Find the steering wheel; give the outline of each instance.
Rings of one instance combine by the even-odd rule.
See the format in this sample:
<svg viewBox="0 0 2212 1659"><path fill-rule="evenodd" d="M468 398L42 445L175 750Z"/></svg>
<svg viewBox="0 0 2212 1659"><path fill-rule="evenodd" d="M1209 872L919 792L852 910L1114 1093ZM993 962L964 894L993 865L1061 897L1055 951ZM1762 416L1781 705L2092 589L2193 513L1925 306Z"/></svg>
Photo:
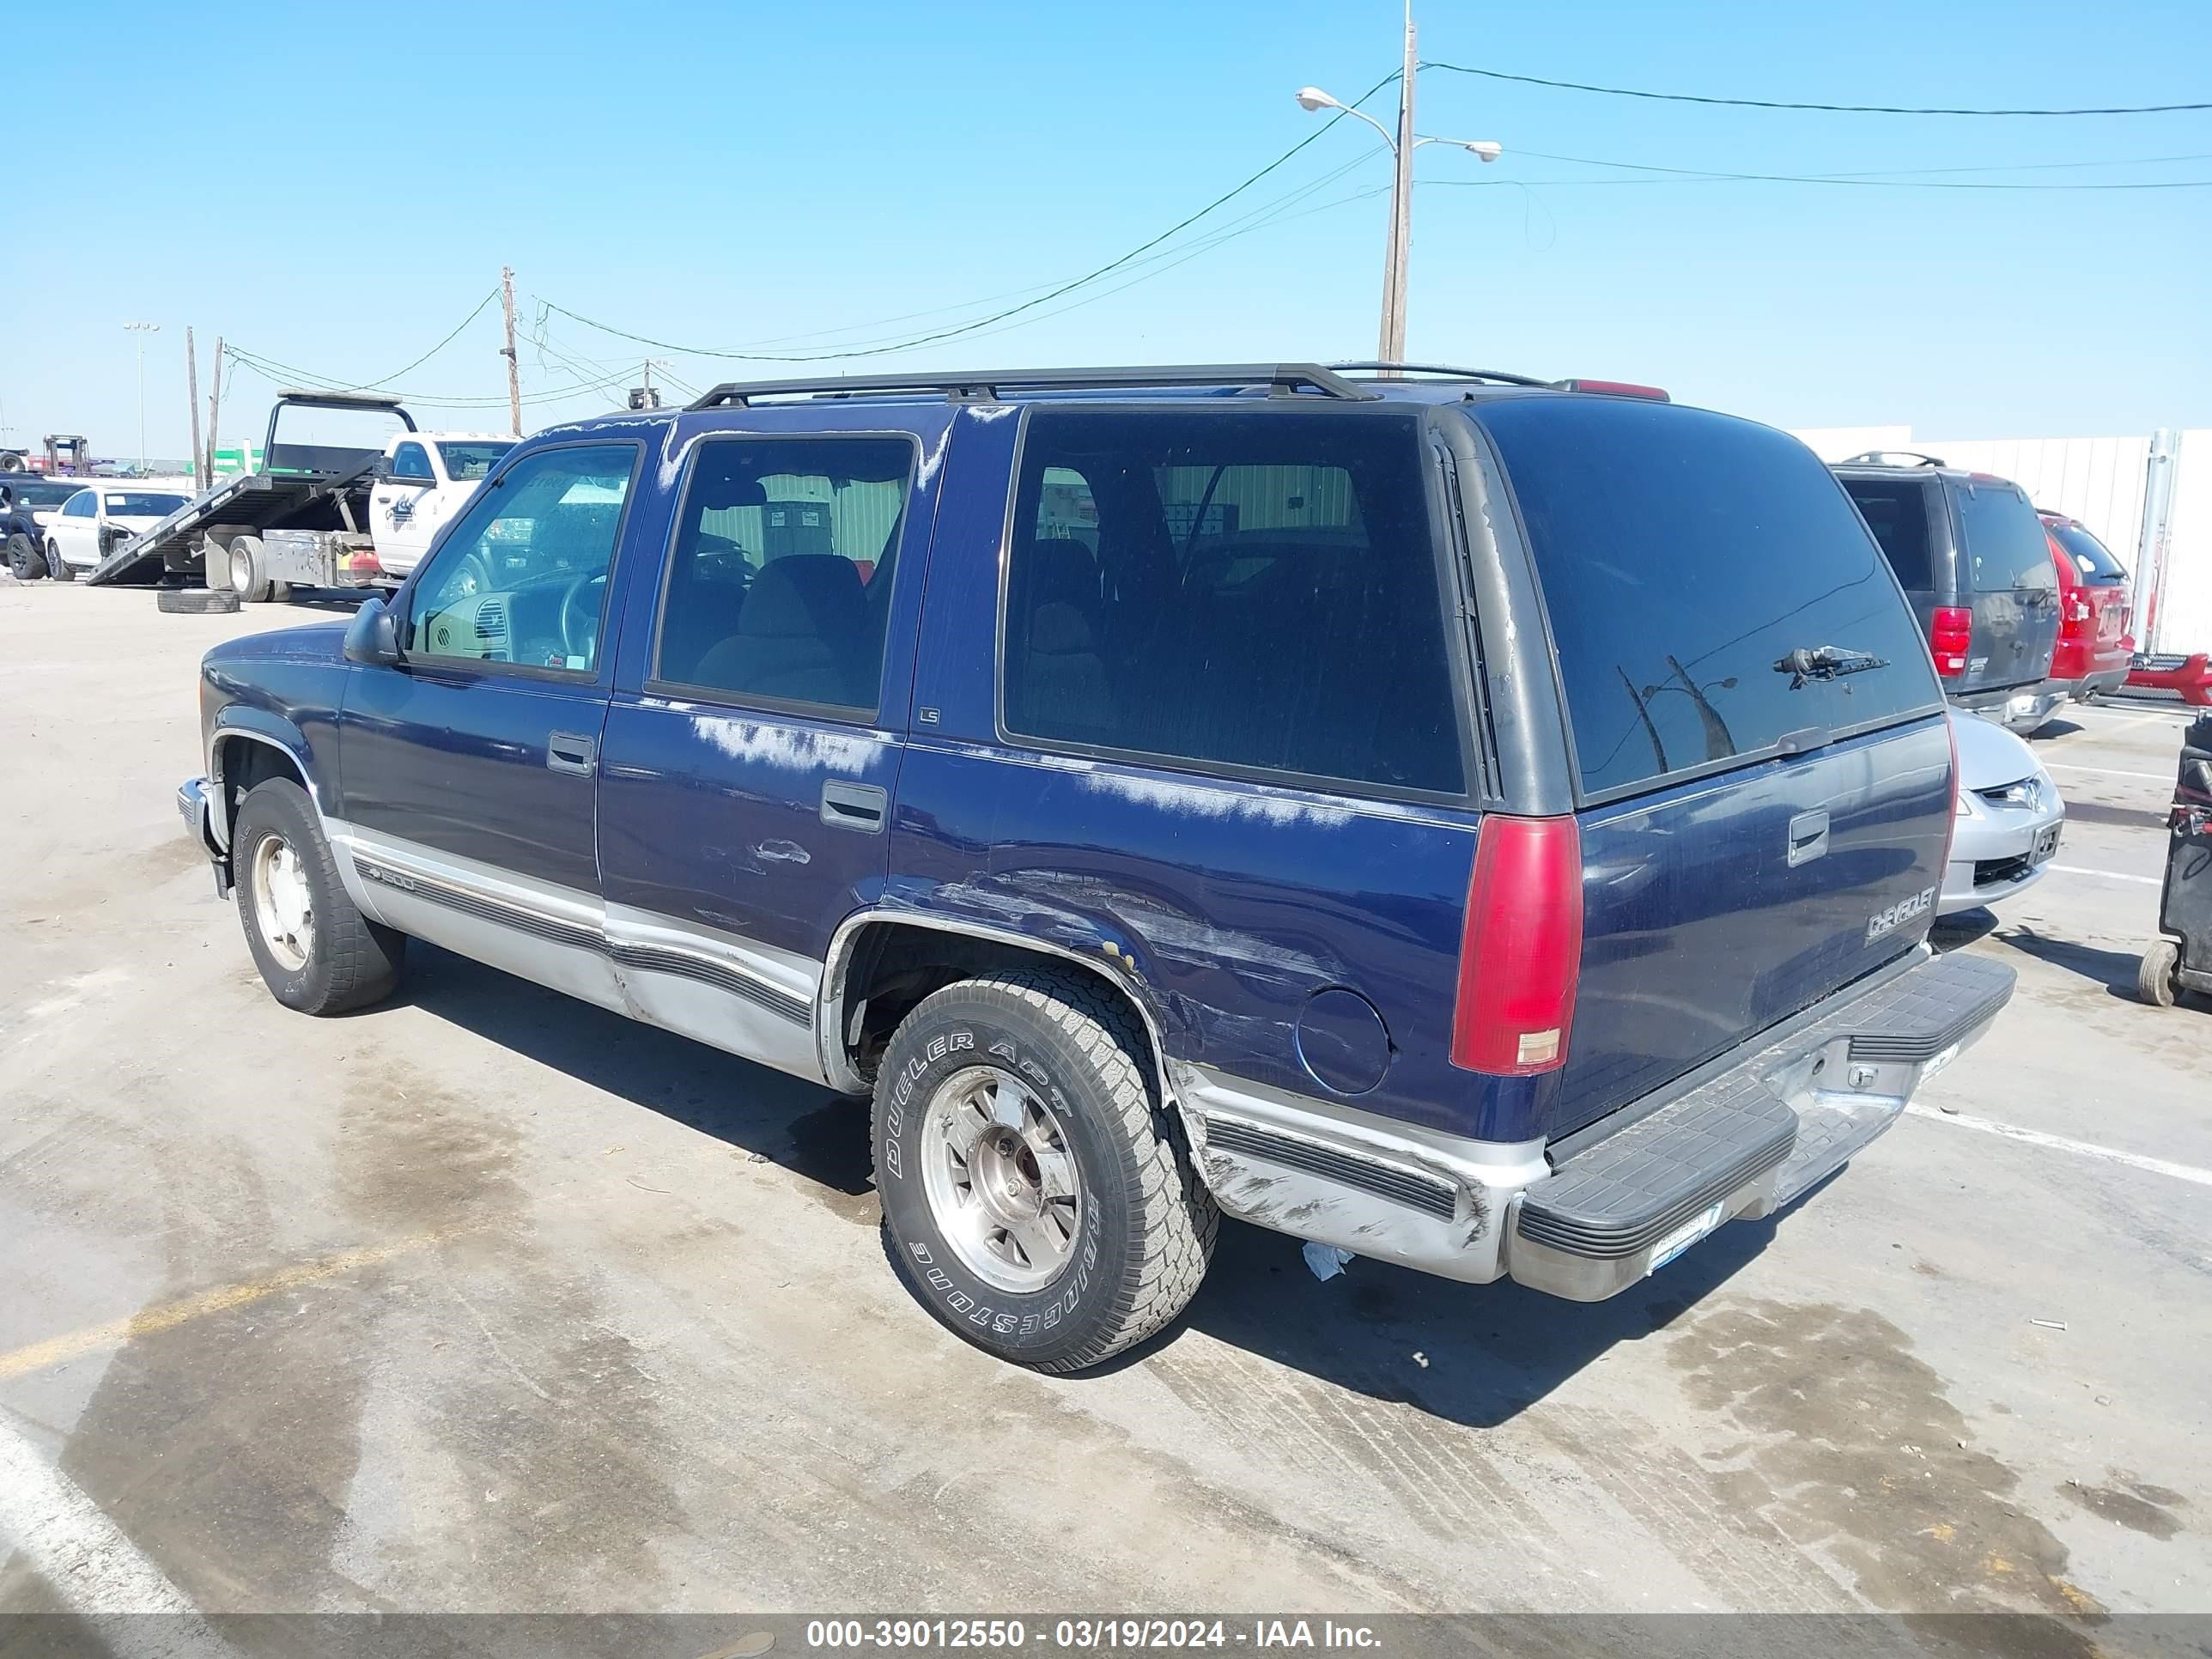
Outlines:
<svg viewBox="0 0 2212 1659"><path fill-rule="evenodd" d="M595 652L601 605L596 598L587 609L578 603L595 586L604 589L607 574L601 569L578 576L565 590L561 599L558 620L564 654L568 659L583 658L588 661Z"/></svg>

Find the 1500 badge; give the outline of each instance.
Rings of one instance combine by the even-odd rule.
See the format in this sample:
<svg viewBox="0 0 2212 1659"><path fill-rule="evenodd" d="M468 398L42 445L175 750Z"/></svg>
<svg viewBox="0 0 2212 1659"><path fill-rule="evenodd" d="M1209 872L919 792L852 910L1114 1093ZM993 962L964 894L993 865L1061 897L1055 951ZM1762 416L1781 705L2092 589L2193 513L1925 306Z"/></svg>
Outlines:
<svg viewBox="0 0 2212 1659"><path fill-rule="evenodd" d="M1904 923L1927 914L1932 908L1938 889L1930 886L1886 909L1875 914L1869 918L1865 939L1870 943L1893 932Z"/></svg>

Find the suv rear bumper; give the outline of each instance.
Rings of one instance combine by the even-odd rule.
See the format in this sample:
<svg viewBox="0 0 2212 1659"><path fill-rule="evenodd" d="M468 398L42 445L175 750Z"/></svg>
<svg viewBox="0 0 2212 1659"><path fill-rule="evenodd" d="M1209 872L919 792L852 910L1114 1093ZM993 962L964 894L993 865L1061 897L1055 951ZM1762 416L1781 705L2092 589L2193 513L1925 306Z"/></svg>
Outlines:
<svg viewBox="0 0 2212 1659"><path fill-rule="evenodd" d="M1570 1300L1600 1300L1626 1288L1730 1218L1770 1215L1820 1182L1895 1122L1917 1085L1981 1036L2012 994L2012 970L1976 957L1926 955L1846 989L1684 1088L1627 1106L1574 1138L1571 1152L1534 1143L1506 1146L1455 1138L1188 1067L1177 1082L1202 1172L1224 1211L1245 1219L1361 1255L1463 1280L1486 1282L1504 1276Z"/></svg>

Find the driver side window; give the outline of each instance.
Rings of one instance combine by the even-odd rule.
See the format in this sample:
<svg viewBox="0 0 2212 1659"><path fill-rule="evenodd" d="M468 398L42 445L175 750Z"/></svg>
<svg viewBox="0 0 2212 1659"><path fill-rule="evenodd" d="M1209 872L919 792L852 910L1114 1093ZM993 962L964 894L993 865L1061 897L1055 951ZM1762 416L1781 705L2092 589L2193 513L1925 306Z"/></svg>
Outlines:
<svg viewBox="0 0 2212 1659"><path fill-rule="evenodd" d="M587 674L597 672L611 564L638 450L627 443L552 448L524 457L477 495L460 523L440 544L415 587L402 647L411 659L505 664Z"/></svg>

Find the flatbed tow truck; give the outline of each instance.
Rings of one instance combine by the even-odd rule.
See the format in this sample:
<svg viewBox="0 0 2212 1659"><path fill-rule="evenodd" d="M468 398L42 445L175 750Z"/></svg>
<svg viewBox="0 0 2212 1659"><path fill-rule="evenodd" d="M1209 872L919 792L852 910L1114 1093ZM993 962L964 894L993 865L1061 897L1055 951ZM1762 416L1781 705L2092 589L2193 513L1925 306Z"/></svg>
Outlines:
<svg viewBox="0 0 2212 1659"><path fill-rule="evenodd" d="M374 394L281 390L270 415L261 470L231 479L117 546L85 579L89 583L161 586L163 600L181 599L195 586L231 590L241 599L267 598L283 584L330 587L391 586L398 579L384 572L376 557L371 530L370 497L386 446L306 442L288 435L287 411L321 410L394 418L410 434L420 428L398 400ZM209 580L211 563L219 580Z"/></svg>

